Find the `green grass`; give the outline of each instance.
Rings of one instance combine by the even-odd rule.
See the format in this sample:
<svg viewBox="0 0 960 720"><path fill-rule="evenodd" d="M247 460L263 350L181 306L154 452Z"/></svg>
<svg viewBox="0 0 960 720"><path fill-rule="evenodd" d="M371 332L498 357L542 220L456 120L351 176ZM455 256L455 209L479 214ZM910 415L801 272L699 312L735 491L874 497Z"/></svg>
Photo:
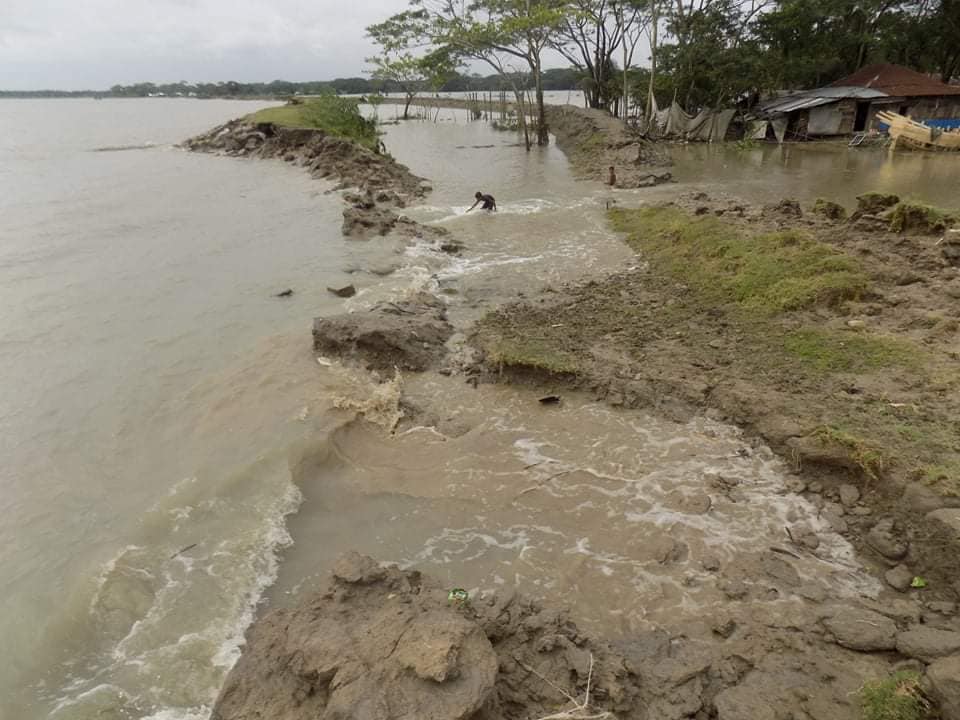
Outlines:
<svg viewBox="0 0 960 720"><path fill-rule="evenodd" d="M508 368L547 373L553 375L577 375L581 370L580 364L564 333L555 333L541 313L537 313L535 318L525 317L519 322L510 307L489 312L475 325L472 340L483 351L487 365L501 369Z"/></svg>
<svg viewBox="0 0 960 720"><path fill-rule="evenodd" d="M960 462L953 462L941 465L929 465L923 468L923 481L942 495L953 497L960 496Z"/></svg>
<svg viewBox="0 0 960 720"><path fill-rule="evenodd" d="M957 222L957 217L951 213L925 204L909 201L902 201L893 208L890 214L890 231L899 233L913 231L930 234L942 233Z"/></svg>
<svg viewBox="0 0 960 720"><path fill-rule="evenodd" d="M864 720L922 720L929 717L930 706L920 689L920 674L904 671L896 673L888 678L865 683L859 692Z"/></svg>
<svg viewBox="0 0 960 720"><path fill-rule="evenodd" d="M308 100L301 103L265 109L252 114L248 118L251 122L264 123L272 123L283 127L318 129L340 137L352 140L372 150L376 150L378 143L378 135L375 122L365 119L359 112L357 100L337 97L332 95Z"/></svg>
<svg viewBox="0 0 960 720"><path fill-rule="evenodd" d="M788 333L784 339L784 347L789 353L815 369L825 372L854 372L898 366L912 367L919 363L919 350L907 341L883 336L863 334L849 331L835 331L809 328Z"/></svg>
<svg viewBox="0 0 960 720"><path fill-rule="evenodd" d="M812 207L812 212L836 220L844 220L847 216L847 210L841 205L832 201L821 198L817 198Z"/></svg>
<svg viewBox="0 0 960 720"><path fill-rule="evenodd" d="M869 287L867 276L853 259L799 231L791 230L756 235L714 217L694 218L679 208L669 206L636 210L611 210L610 217L614 229L628 234L628 242L635 250L652 255L675 275L718 302L734 302L761 315L773 315L818 305L835 306L845 301L858 299L867 294Z"/></svg>
<svg viewBox="0 0 960 720"><path fill-rule="evenodd" d="M535 338L511 336L502 338L490 343L481 343L486 355L487 362L495 366L540 371L560 375L573 375L578 373L580 367L575 357L557 348L548 340L541 341Z"/></svg>
<svg viewBox="0 0 960 720"><path fill-rule="evenodd" d="M888 464L888 459L882 451L869 442L849 431L835 426L825 425L815 430L814 435L818 440L826 445L833 445L844 449L849 457L863 472L868 478L877 479L882 475Z"/></svg>

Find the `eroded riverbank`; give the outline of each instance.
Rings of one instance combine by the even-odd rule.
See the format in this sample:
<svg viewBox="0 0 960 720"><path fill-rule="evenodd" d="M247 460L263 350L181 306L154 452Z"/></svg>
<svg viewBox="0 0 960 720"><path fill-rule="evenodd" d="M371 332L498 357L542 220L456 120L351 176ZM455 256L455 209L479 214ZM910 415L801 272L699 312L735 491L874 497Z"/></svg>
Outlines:
<svg viewBox="0 0 960 720"><path fill-rule="evenodd" d="M439 570L444 584L463 586L487 598L512 585L548 604L572 603L579 622L601 635L621 634L632 669L651 693L631 708L615 708L622 717L776 718L785 708L796 717L855 718L859 712L855 691L865 682L901 667L919 671L956 651L956 606L948 570L940 572L921 555L943 532L925 536L917 525L881 525L891 500L869 484L853 484L807 463L799 476L761 444L743 441L730 427L701 417L714 381L735 366L714 356L735 347L762 365L765 357L720 306L692 308L691 287L643 263L642 255L624 272L583 285L562 284L480 322L477 344L489 355L498 341L482 334L507 330L508 340L538 340L534 351L496 358L490 367L499 377L533 382L544 391L466 385L477 365L456 351L440 373L407 378L401 406L406 417L391 435L359 420L334 433L332 449L297 468L306 503L289 525L298 544L312 550L288 553L272 601L293 605L321 583L340 551L354 547L409 567ZM882 564L871 574L859 563L848 540L862 540L861 525L903 575L924 572L929 588L902 597L882 585ZM465 302L459 279L452 275L432 288L447 290L449 314L460 334L470 329L467 318L504 299L495 291ZM748 216L778 229L791 228L792 208L758 213L741 203L698 198L690 210ZM746 386L728 394L739 408L767 409L769 399ZM478 218L486 235L516 230L508 217ZM789 406L796 378L780 367L782 402ZM604 195L598 194L578 212L601 219ZM644 404L682 423L678 425L625 408ZM538 396L559 390L566 397L559 407L539 405ZM569 391L573 384L622 409L611 409ZM724 414L764 438L749 414ZM367 362L366 348L353 345L345 359ZM456 212L438 217L448 227L465 221ZM823 393L852 395L839 383ZM467 242L466 262L481 248ZM538 361L548 352L555 358L546 368ZM765 375L751 365L746 380Z"/></svg>

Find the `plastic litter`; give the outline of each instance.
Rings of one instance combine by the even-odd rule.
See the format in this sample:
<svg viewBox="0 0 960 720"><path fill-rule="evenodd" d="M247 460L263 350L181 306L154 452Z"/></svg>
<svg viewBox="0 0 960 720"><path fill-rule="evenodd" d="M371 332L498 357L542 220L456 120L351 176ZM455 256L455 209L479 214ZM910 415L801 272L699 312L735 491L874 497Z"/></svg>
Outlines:
<svg viewBox="0 0 960 720"><path fill-rule="evenodd" d="M461 588L454 588L449 591L448 596L448 601L461 603L469 601L469 593L465 590Z"/></svg>

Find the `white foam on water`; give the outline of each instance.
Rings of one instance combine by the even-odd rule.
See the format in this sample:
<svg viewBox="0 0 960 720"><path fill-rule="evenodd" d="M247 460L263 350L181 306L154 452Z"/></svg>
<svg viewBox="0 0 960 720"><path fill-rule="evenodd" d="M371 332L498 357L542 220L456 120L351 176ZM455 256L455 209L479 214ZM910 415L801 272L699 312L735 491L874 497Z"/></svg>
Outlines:
<svg viewBox="0 0 960 720"><path fill-rule="evenodd" d="M236 515L236 535L221 538L214 546L201 543L171 554L169 541L154 549L139 545L129 545L103 565L90 606L92 624L103 624L103 632L110 632L118 612L133 619L145 602L150 604L113 646L85 670L76 670L59 691L51 717L60 720L85 719L104 712L172 720L204 719L226 673L238 659L246 630L253 621L260 598L277 578L280 551L293 543L284 520L299 507L302 497L296 485L289 481L277 497L271 498L267 487L257 497L239 498L237 502L256 506L240 507L210 501L197 504L205 509L204 531L225 532L230 525L230 516ZM170 532L176 536L184 519L179 507L166 512L174 524ZM256 526L245 525L243 519L257 520Z"/></svg>

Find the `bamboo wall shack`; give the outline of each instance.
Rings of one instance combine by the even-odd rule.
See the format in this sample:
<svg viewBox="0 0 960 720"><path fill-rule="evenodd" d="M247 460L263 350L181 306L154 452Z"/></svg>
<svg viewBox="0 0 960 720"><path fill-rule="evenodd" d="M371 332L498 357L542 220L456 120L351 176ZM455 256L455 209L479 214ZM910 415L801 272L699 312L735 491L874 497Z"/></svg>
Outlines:
<svg viewBox="0 0 960 720"><path fill-rule="evenodd" d="M783 95L761 104L749 136L759 139L773 135L781 142L785 139L814 139L844 136L876 130L886 132L890 125L877 114L891 112L939 130L960 130L960 86L948 85L902 66L883 64L868 66L823 88Z"/></svg>

